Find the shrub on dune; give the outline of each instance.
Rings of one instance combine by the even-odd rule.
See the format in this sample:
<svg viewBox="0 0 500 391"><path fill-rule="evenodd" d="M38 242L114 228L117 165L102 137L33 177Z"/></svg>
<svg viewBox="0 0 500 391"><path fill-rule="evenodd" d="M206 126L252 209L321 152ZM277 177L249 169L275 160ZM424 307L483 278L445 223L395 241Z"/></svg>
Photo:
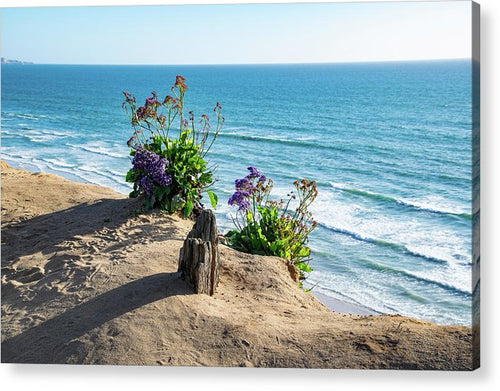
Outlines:
<svg viewBox="0 0 500 391"><path fill-rule="evenodd" d="M300 280L305 279L305 275L313 270L309 265L311 258L311 250L308 246L308 236L317 225L308 209L318 194L316 182L305 179L294 181L295 192L290 193L287 201L282 200L276 201L270 199L270 195L273 185L272 179L268 179L256 167L248 167L249 173L246 177L235 180L235 192L228 201L229 205L237 207L236 217L233 219L236 229L227 233L226 237L231 246L241 251L255 254L279 256L288 260L300 270ZM296 204L295 209L292 208L292 204Z"/></svg>
<svg viewBox="0 0 500 391"><path fill-rule="evenodd" d="M123 92L125 99L122 106L129 117L134 131L127 144L131 148L132 168L127 172L126 181L134 184L130 197L144 196L146 209L157 207L169 213L180 211L186 216L191 216L193 212L197 214L203 207L201 203L202 193L206 192L213 207L217 206L217 196L209 188L214 182L213 176L215 168L209 166L206 156L217 138L224 124L224 118L221 114L222 108L218 101L214 109L217 116L217 126L212 133L208 115L202 114L197 128L194 114L191 110L185 118L184 102L185 94L188 89L185 78L179 75L171 90L173 95L168 95L160 102L157 92L152 92L152 96L146 99L145 104L137 108L137 99L127 92Z"/></svg>

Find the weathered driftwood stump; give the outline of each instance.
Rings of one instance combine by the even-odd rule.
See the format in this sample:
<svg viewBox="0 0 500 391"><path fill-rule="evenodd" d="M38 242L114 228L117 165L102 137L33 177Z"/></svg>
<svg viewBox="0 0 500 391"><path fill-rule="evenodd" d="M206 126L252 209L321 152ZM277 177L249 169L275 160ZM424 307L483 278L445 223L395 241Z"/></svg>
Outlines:
<svg viewBox="0 0 500 391"><path fill-rule="evenodd" d="M182 272L182 278L187 280L193 284L195 293L204 293L209 295L213 295L219 279L219 263L218 232L214 213L210 210L203 210L198 217L194 226L185 240L180 252L178 271Z"/></svg>

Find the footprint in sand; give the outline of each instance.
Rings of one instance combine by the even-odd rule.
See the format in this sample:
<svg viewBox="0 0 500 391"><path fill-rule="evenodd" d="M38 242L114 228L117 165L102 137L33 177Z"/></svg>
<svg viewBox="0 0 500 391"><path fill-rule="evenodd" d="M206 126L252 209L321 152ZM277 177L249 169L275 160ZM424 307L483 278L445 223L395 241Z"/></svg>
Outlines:
<svg viewBox="0 0 500 391"><path fill-rule="evenodd" d="M10 280L14 280L18 282L26 284L26 283L30 283L42 279L45 275L44 270L39 267L32 267L32 268L17 270L12 270L9 277Z"/></svg>

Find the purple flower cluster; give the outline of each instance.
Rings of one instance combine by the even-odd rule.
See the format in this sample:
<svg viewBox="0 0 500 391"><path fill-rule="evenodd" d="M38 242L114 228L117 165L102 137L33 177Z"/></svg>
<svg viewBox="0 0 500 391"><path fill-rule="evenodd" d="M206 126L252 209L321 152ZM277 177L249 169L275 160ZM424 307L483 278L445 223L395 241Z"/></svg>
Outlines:
<svg viewBox="0 0 500 391"><path fill-rule="evenodd" d="M153 182L148 176L144 175L140 177L140 178L137 182L139 188L143 190L149 198L152 194L153 188Z"/></svg>
<svg viewBox="0 0 500 391"><path fill-rule="evenodd" d="M160 156L153 152L142 148L138 148L135 154L132 162L134 171L139 171L143 174L137 182L139 187L144 190L147 196L152 196L153 184L155 183L160 186L164 187L169 186L172 182L172 176L165 172L168 162L167 158L160 158Z"/></svg>
<svg viewBox="0 0 500 391"><path fill-rule="evenodd" d="M250 172L251 173L247 175L247 178L252 179L259 177L263 176L262 175L258 169L252 166L247 168Z"/></svg>
<svg viewBox="0 0 500 391"><path fill-rule="evenodd" d="M228 202L229 205L234 205L238 206L238 211L248 211L250 207L250 199L257 189L253 182L257 177L259 182L264 182L266 179L265 175L261 174L257 168L253 167L246 168L251 172L245 177L240 179L235 179L235 187L236 191L230 198Z"/></svg>
<svg viewBox="0 0 500 391"><path fill-rule="evenodd" d="M230 198L228 202L230 206L231 205L235 205L238 206L238 210L242 211L246 211L250 208L250 204L249 199L251 195L252 194L247 191L243 191L237 190Z"/></svg>

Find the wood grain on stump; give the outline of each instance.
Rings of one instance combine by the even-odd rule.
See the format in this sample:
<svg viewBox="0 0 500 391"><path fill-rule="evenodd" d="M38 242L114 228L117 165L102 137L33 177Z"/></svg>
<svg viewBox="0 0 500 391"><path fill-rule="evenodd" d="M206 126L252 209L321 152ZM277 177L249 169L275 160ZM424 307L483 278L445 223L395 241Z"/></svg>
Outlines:
<svg viewBox="0 0 500 391"><path fill-rule="evenodd" d="M178 270L182 273L182 277L194 285L194 293L204 293L209 295L213 295L219 279L219 265L218 232L214 213L210 210L203 210L192 229L185 240L183 246L180 251Z"/></svg>

